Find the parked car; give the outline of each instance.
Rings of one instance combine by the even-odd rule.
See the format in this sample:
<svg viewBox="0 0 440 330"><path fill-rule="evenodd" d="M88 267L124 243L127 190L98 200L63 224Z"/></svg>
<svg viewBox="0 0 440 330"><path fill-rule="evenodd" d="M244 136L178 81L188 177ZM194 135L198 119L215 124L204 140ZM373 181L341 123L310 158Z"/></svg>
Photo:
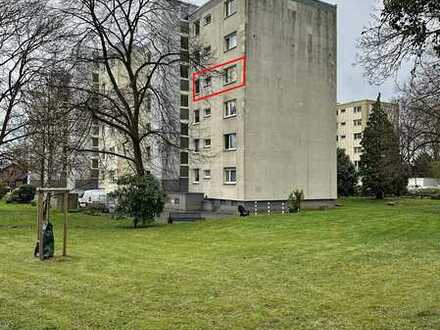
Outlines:
<svg viewBox="0 0 440 330"><path fill-rule="evenodd" d="M107 202L107 195L105 191L100 189L97 189L93 190L87 190L80 194L78 199L80 207L85 209L88 205L93 204L106 204Z"/></svg>

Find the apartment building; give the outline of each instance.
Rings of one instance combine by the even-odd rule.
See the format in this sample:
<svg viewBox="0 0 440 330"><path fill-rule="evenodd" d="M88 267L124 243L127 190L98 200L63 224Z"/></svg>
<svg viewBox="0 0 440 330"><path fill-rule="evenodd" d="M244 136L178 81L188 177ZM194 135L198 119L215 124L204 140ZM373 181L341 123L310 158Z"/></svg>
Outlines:
<svg viewBox="0 0 440 330"><path fill-rule="evenodd" d="M235 207L238 203L266 208L269 201L274 209L279 208L293 189L303 189L307 204L321 205L332 203L336 198L336 132L334 112L328 110L336 105L336 21L337 11L335 6L316 0L210 0L191 15L191 39L211 53L211 60L203 70L193 68L191 88L189 130L189 192L203 194L213 207Z"/></svg>
<svg viewBox="0 0 440 330"><path fill-rule="evenodd" d="M375 100L361 100L352 102L340 104L338 104L336 112L337 118L337 126L338 132L336 137L338 148L343 149L357 168L359 165L362 149L361 143L363 136L363 131L367 126L369 117L374 108ZM398 127L399 117L399 106L395 103L382 102L382 106L392 123L394 123L395 127Z"/></svg>
<svg viewBox="0 0 440 330"><path fill-rule="evenodd" d="M142 125L149 126L150 130L163 132L162 137L168 132L167 140L173 145L181 145L185 149L188 142L189 96L190 79L188 54L189 48L189 16L197 7L188 3L175 0L175 10L167 12L174 16L165 21L169 25L162 27L168 31L172 31L172 45L168 45L171 51L181 51L181 63L169 65L167 71L151 83L156 91L160 91L167 105L159 104L156 98L147 96L142 113ZM110 191L115 190L117 178L133 171L132 165L125 159L97 152L104 151L125 155L131 155L130 145L126 143L128 138L110 126L94 121L91 127L88 148L97 151L89 155L90 164L89 177L77 181L77 188L87 187L86 189L100 188ZM181 161L185 164L185 158L188 159L188 151L179 149L166 144L163 138L152 136L147 139L143 147L146 170L160 180L165 190L188 192L188 170L180 166ZM97 66L89 79L96 90L102 93L112 95L111 83L104 67ZM118 84L123 89L128 82L126 72L121 63L115 62L112 68L113 74Z"/></svg>

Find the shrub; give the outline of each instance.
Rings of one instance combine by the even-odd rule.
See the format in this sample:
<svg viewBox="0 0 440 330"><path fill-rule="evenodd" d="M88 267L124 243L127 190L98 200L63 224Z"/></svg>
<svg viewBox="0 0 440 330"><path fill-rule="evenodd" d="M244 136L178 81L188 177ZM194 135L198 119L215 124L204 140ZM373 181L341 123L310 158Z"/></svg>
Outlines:
<svg viewBox="0 0 440 330"><path fill-rule="evenodd" d="M107 207L105 203L93 202L94 203L87 204L86 208L85 213L93 216L102 214L103 213L108 213L108 211Z"/></svg>
<svg viewBox="0 0 440 330"><path fill-rule="evenodd" d="M1 183L0 184L0 199L2 199L10 190L10 188L5 185L7 184Z"/></svg>
<svg viewBox="0 0 440 330"><path fill-rule="evenodd" d="M440 194L434 194L436 195L432 195L431 198L433 200L440 200Z"/></svg>
<svg viewBox="0 0 440 330"><path fill-rule="evenodd" d="M7 200L7 203L31 203L35 196L36 188L31 185L26 185L28 184L20 186L20 187L13 190Z"/></svg>
<svg viewBox="0 0 440 330"><path fill-rule="evenodd" d="M143 224L153 222L156 216L159 216L163 210L166 199L166 195L162 190L158 181L150 174L141 177L130 175L119 178L117 182L118 186L117 190L109 195L111 198L115 198L117 202L115 211L118 215L131 217L133 220L135 229L139 223Z"/></svg>
<svg viewBox="0 0 440 330"><path fill-rule="evenodd" d="M292 213L299 213L301 209L301 202L304 197L304 195L303 190L302 190L296 189L298 190L294 190L289 196L288 200L288 204L289 212Z"/></svg>

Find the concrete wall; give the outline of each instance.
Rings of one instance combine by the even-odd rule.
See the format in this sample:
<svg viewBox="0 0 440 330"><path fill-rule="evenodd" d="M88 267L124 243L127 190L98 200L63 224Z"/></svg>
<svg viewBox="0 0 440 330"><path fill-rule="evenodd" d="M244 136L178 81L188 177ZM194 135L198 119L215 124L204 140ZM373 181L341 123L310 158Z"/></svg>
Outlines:
<svg viewBox="0 0 440 330"><path fill-rule="evenodd" d="M249 78L246 93L246 111L244 123L245 166L244 173L246 200L284 200L294 188L303 189L307 200L329 200L336 199L336 130L334 109L336 102L336 7L314 1L267 0L263 1L248 1L248 22L247 55L249 60L248 71Z"/></svg>
<svg viewBox="0 0 440 330"><path fill-rule="evenodd" d="M238 12L228 18L224 18L224 1L212 0L193 14L192 21L201 20L209 13L214 21L206 27L202 25L199 39L213 48L214 63L220 63L244 55L248 56L247 87L213 98L206 102L199 102L191 104L191 111L209 106L212 110L211 118L201 118L201 123L191 125L192 139L209 137L213 141L210 149L192 157L190 176L190 191L205 193L209 200L250 201L286 200L290 192L296 188L304 189L306 200L332 200L336 198L336 121L334 109L336 105L336 7L313 0L237 0ZM225 100L237 98L237 117L223 119L223 104ZM237 132L238 147L236 151L224 151L223 134ZM238 35L238 48L224 53L224 37L235 30ZM237 167L237 185L224 185L224 167ZM194 183L193 168L200 168L201 182ZM211 179L204 180L203 169L211 169Z"/></svg>
<svg viewBox="0 0 440 330"><path fill-rule="evenodd" d="M195 193L168 193L168 201L165 206L166 210L185 211L202 211L203 199L204 198L203 194Z"/></svg>
<svg viewBox="0 0 440 330"><path fill-rule="evenodd" d="M190 113L193 114L194 110L198 109L202 112L204 108L211 107L211 115L208 119L201 114L200 124L194 124L194 116L190 119L191 140L190 145L196 137L202 142L204 138L211 138L212 147L207 150L202 148L199 154L191 153L189 187L191 192L202 192L209 198L235 200L241 200L245 198L245 181L242 176L244 165L244 88L200 102L191 102ZM212 17L212 23L205 26L201 22L201 30L200 37L193 37L205 46L212 46L212 58L209 64L219 64L244 55L246 51L246 34L245 30L246 24L246 0L237 0L238 7L237 13L227 18L224 17L224 1L213 0L196 12L191 19L192 21L201 20L209 13ZM224 167L237 167L239 178L237 184L231 185L224 184ZM237 133L238 146L236 151L224 151L224 134ZM237 116L224 119L224 102L232 99L237 99ZM234 49L224 52L224 37L237 30L238 40L238 46ZM199 183L194 183L193 168L200 168L201 178ZM211 179L205 179L202 172L207 169L211 170ZM221 78L214 82L215 88L220 88ZM237 75L241 76L241 66Z"/></svg>

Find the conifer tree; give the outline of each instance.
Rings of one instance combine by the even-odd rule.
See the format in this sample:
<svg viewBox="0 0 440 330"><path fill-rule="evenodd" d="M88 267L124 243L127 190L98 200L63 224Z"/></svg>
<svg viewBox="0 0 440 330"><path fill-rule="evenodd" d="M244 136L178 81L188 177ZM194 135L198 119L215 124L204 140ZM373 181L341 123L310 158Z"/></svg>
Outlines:
<svg viewBox="0 0 440 330"><path fill-rule="evenodd" d="M355 166L343 149L337 149L337 176L338 196L351 196L355 194L356 187L358 183L358 174Z"/></svg>
<svg viewBox="0 0 440 330"><path fill-rule="evenodd" d="M374 194L377 199L383 199L386 194L394 194L399 195L406 189L407 183L407 178L404 172L400 151L399 136L397 130L390 121L386 113L382 108L379 94L377 101L370 116L367 128L365 129L362 141L363 153L361 157L360 168L360 172L363 188L366 193Z"/></svg>

